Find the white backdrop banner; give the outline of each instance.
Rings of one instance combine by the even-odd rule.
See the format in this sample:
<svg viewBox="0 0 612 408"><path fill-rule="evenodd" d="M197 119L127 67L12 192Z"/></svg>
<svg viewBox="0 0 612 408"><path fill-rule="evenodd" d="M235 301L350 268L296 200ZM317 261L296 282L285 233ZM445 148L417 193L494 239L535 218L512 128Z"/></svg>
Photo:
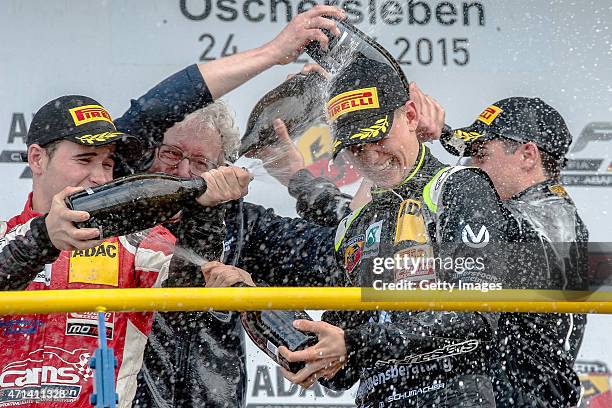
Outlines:
<svg viewBox="0 0 612 408"><path fill-rule="evenodd" d="M489 103L510 96L538 96L557 108L566 120L575 140L563 179L590 231L592 242L611 242L612 162L612 4L606 0L506 1L324 0L345 7L350 21L379 40L398 60L410 80L414 80L446 108L447 122L454 127L468 125ZM295 14L324 1L298 0L2 0L0 7L0 167L3 177L0 218L6 219L20 211L32 184L25 164L20 161L19 152L25 151L24 138L34 112L46 102L62 94L85 94L102 102L116 118L127 109L130 98L138 97L166 76L194 62L203 62L259 46L272 39ZM276 367L250 346L249 377L249 401L253 406L299 404L320 404L342 406L352 401L350 392L339 394L318 388L303 392L283 381ZM288 73L297 72L307 59L302 57L299 62L271 69L227 96L243 129L251 108L264 93L283 81ZM580 356L585 372L606 373L612 362L608 347L612 324L612 316L591 316ZM263 176L253 182L248 200L273 208L283 215L295 215L294 202L274 179ZM320 138L328 137L323 129L303 138L301 151L310 152L309 165L324 157L308 148ZM357 176L349 173L342 183L348 191L354 191ZM455 161L434 144L433 151L451 163ZM595 384L607 384L607 378Z"/></svg>

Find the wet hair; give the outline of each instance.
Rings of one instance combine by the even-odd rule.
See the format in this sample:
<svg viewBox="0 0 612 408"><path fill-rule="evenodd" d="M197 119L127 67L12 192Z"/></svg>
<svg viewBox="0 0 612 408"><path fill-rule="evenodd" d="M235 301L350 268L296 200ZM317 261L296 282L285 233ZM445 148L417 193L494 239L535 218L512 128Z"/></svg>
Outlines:
<svg viewBox="0 0 612 408"><path fill-rule="evenodd" d="M45 150L45 151L49 158L50 159L52 158L56 151L59 145L64 139L59 139L61 140L56 140L47 144L47 145L41 147Z"/></svg>
<svg viewBox="0 0 612 408"><path fill-rule="evenodd" d="M211 127L219 132L221 136L222 147L224 159L232 162L237 159L237 154L240 144L240 133L236 122L234 113L230 110L226 102L219 100L211 104L190 114L181 122L175 125L181 127L194 124L198 133L205 127Z"/></svg>
<svg viewBox="0 0 612 408"><path fill-rule="evenodd" d="M557 180L560 178L560 174L565 162L564 158L559 159L555 157L543 150L538 147L538 150L540 154L541 162L541 166L545 176L550 179ZM502 138L503 143L507 154L514 154L520 146L524 144L523 142Z"/></svg>

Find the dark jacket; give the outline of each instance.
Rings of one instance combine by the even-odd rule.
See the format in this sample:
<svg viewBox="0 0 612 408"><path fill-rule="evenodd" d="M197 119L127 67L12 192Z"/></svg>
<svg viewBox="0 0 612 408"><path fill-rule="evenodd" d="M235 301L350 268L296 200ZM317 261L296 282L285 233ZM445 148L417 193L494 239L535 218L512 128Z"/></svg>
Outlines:
<svg viewBox="0 0 612 408"><path fill-rule="evenodd" d="M506 284L514 278L507 273L503 247L511 220L496 194L488 177L478 169L445 166L433 157L425 146L421 146L418 162L411 174L400 186L390 190L373 191L373 201L342 220L338 229L335 246L337 262L343 267L350 285L371 288L379 281L395 283L405 280L418 284L423 281L436 281L485 285ZM369 407L398 406L441 407L494 407L495 403L490 373L498 314L492 313L418 312L364 312L358 313L326 312L324 319L343 328L348 352L348 365L331 380L322 383L334 389L346 389L361 379L356 400L358 406ZM482 265L473 265L462 270L445 262L442 267L401 265L375 272L379 259L398 257L460 260L482 258ZM474 232L469 237L466 228Z"/></svg>
<svg viewBox="0 0 612 408"><path fill-rule="evenodd" d="M586 323L586 314L568 314L502 313L497 334L497 398L498 406L507 407L572 407L578 404L581 390L579 379L573 368L583 337ZM588 290L587 280L588 256L587 252L588 232L573 202L563 187L550 179L526 189L504 203L519 223L518 229L513 232L517 247L514 268L531 270L529 281L523 283L521 287L535 289Z"/></svg>
<svg viewBox="0 0 612 408"><path fill-rule="evenodd" d="M492 364L489 375L494 386L496 405L502 407L563 407L577 405L580 393L580 384L576 373L572 368L581 344L586 323L586 315L577 314L501 313L497 322L491 326L496 328L494 346L496 363ZM588 232L578 213L574 204L563 187L550 179L525 190L503 203L513 220L508 222L507 237L507 253L512 253L511 261L508 266L513 279L506 279L505 288L574 290L584 290L588 288L587 276L588 258L587 248ZM329 200L324 207L306 208L304 215L316 216L320 222L340 222L340 215L349 213L344 194L329 188L318 188L310 182L311 202L318 192ZM417 328L414 333L423 332Z"/></svg>
<svg viewBox="0 0 612 408"><path fill-rule="evenodd" d="M238 312L213 311L188 313L157 313L145 353L143 367L139 376L135 407L240 407L246 405L246 370L245 339ZM202 211L186 214L181 224L175 231L181 237L187 235L196 241L189 242L189 250L194 250L207 259L218 259L223 246L223 262L240 267L251 273L254 281L280 286L326 286L334 276L333 242L334 230L314 225L303 220L280 217L270 209L238 200L225 209L225 226L227 234L224 241L219 223L214 221ZM175 256L169 272L167 286L204 286L204 281L199 267ZM210 248L216 248L217 253L213 253ZM220 235L214 236L215 229Z"/></svg>

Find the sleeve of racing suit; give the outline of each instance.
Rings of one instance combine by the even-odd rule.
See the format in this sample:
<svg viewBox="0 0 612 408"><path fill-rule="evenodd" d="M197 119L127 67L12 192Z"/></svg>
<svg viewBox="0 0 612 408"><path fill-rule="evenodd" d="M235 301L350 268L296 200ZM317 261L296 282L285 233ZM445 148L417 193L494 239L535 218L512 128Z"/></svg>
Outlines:
<svg viewBox="0 0 612 408"><path fill-rule="evenodd" d="M350 361L356 361L361 366L404 361L425 353L437 352L451 348L466 353L476 348L479 344L493 341L498 315L491 313L422 312L400 315L399 319L389 323L382 323L371 321L360 326L353 326L345 330L345 339ZM450 176L444 185L438 204L437 241L441 243L438 256L444 259L451 257L452 259L486 257L483 261L485 271L474 275L472 282L496 283L503 281L506 275L505 262L497 257L501 254L488 255L481 250L465 244L461 238L466 225L470 225L483 242L488 238L488 246L494 243L503 243L507 226L507 218L499 199L486 175L473 169L466 169ZM456 284L463 275L453 271L442 271L447 274L442 281ZM478 233L483 225L487 232Z"/></svg>
<svg viewBox="0 0 612 408"><path fill-rule="evenodd" d="M334 259L334 242L335 232L334 228L323 227L298 218L289 218L276 215L272 209L267 209L261 206L249 203L244 203L246 230L244 244L238 266L250 273L255 281L263 281L270 285L289 286L334 286L337 278L341 274Z"/></svg>
<svg viewBox="0 0 612 408"><path fill-rule="evenodd" d="M289 194L297 199L296 208L297 213L303 218L309 221L323 226L335 228L345 216L351 212L349 206L352 199L350 195L341 192L335 185L325 178L319 177L314 177L310 171L306 169L302 169L295 173L290 179L288 185Z"/></svg>
<svg viewBox="0 0 612 408"><path fill-rule="evenodd" d="M162 142L165 131L190 113L212 102L213 98L196 64L194 64L172 75L161 82L138 99L131 101L130 108L119 118L114 121L118 130L138 137L143 144L145 150L151 153L145 158L140 158L141 162L150 161L153 148ZM133 168L139 165L134 163L127 163ZM122 172L125 169L117 169Z"/></svg>
<svg viewBox="0 0 612 408"><path fill-rule="evenodd" d="M0 290L23 290L46 265L54 262L60 254L59 250L52 245L48 235L44 216L39 216L21 225L17 226L0 238Z"/></svg>

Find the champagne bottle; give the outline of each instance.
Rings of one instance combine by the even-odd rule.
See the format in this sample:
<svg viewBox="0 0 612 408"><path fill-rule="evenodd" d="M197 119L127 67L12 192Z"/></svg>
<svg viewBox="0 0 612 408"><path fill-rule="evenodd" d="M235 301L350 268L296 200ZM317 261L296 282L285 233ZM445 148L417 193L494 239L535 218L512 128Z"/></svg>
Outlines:
<svg viewBox="0 0 612 408"><path fill-rule="evenodd" d="M311 333L301 332L293 327L293 321L299 319L312 320L306 312L302 311L271 310L267 311L241 312L241 320L244 328L247 334L256 345L278 364L291 372L296 373L305 366L305 362L289 362L277 352L280 346L285 346L291 351L298 351L314 345L318 342L317 336Z"/></svg>
<svg viewBox="0 0 612 408"><path fill-rule="evenodd" d="M407 90L410 85L402 69L394 57L380 44L371 37L357 28L347 21L342 21L334 19L341 34L335 37L329 30L324 29L322 30L329 39L328 51L324 51L320 46L319 41L312 41L304 48L307 54L327 71L331 73L337 72L342 66L348 63L359 53L368 58L390 65L396 71Z"/></svg>
<svg viewBox="0 0 612 408"><path fill-rule="evenodd" d="M273 122L277 118L283 120L292 139L296 138L313 125L324 120L324 86L325 78L318 73L313 72L305 74L297 74L269 92L260 99L250 113L245 132L241 140L241 146L239 152L240 156L257 149L275 142L277 138L274 131Z"/></svg>
<svg viewBox="0 0 612 408"><path fill-rule="evenodd" d="M75 223L78 228L99 228L102 238L124 235L150 228L170 218L206 191L206 183L202 178L186 179L159 173L128 176L114 180L106 184L86 189L66 197L66 204L71 210L87 211L91 217L85 222Z"/></svg>

